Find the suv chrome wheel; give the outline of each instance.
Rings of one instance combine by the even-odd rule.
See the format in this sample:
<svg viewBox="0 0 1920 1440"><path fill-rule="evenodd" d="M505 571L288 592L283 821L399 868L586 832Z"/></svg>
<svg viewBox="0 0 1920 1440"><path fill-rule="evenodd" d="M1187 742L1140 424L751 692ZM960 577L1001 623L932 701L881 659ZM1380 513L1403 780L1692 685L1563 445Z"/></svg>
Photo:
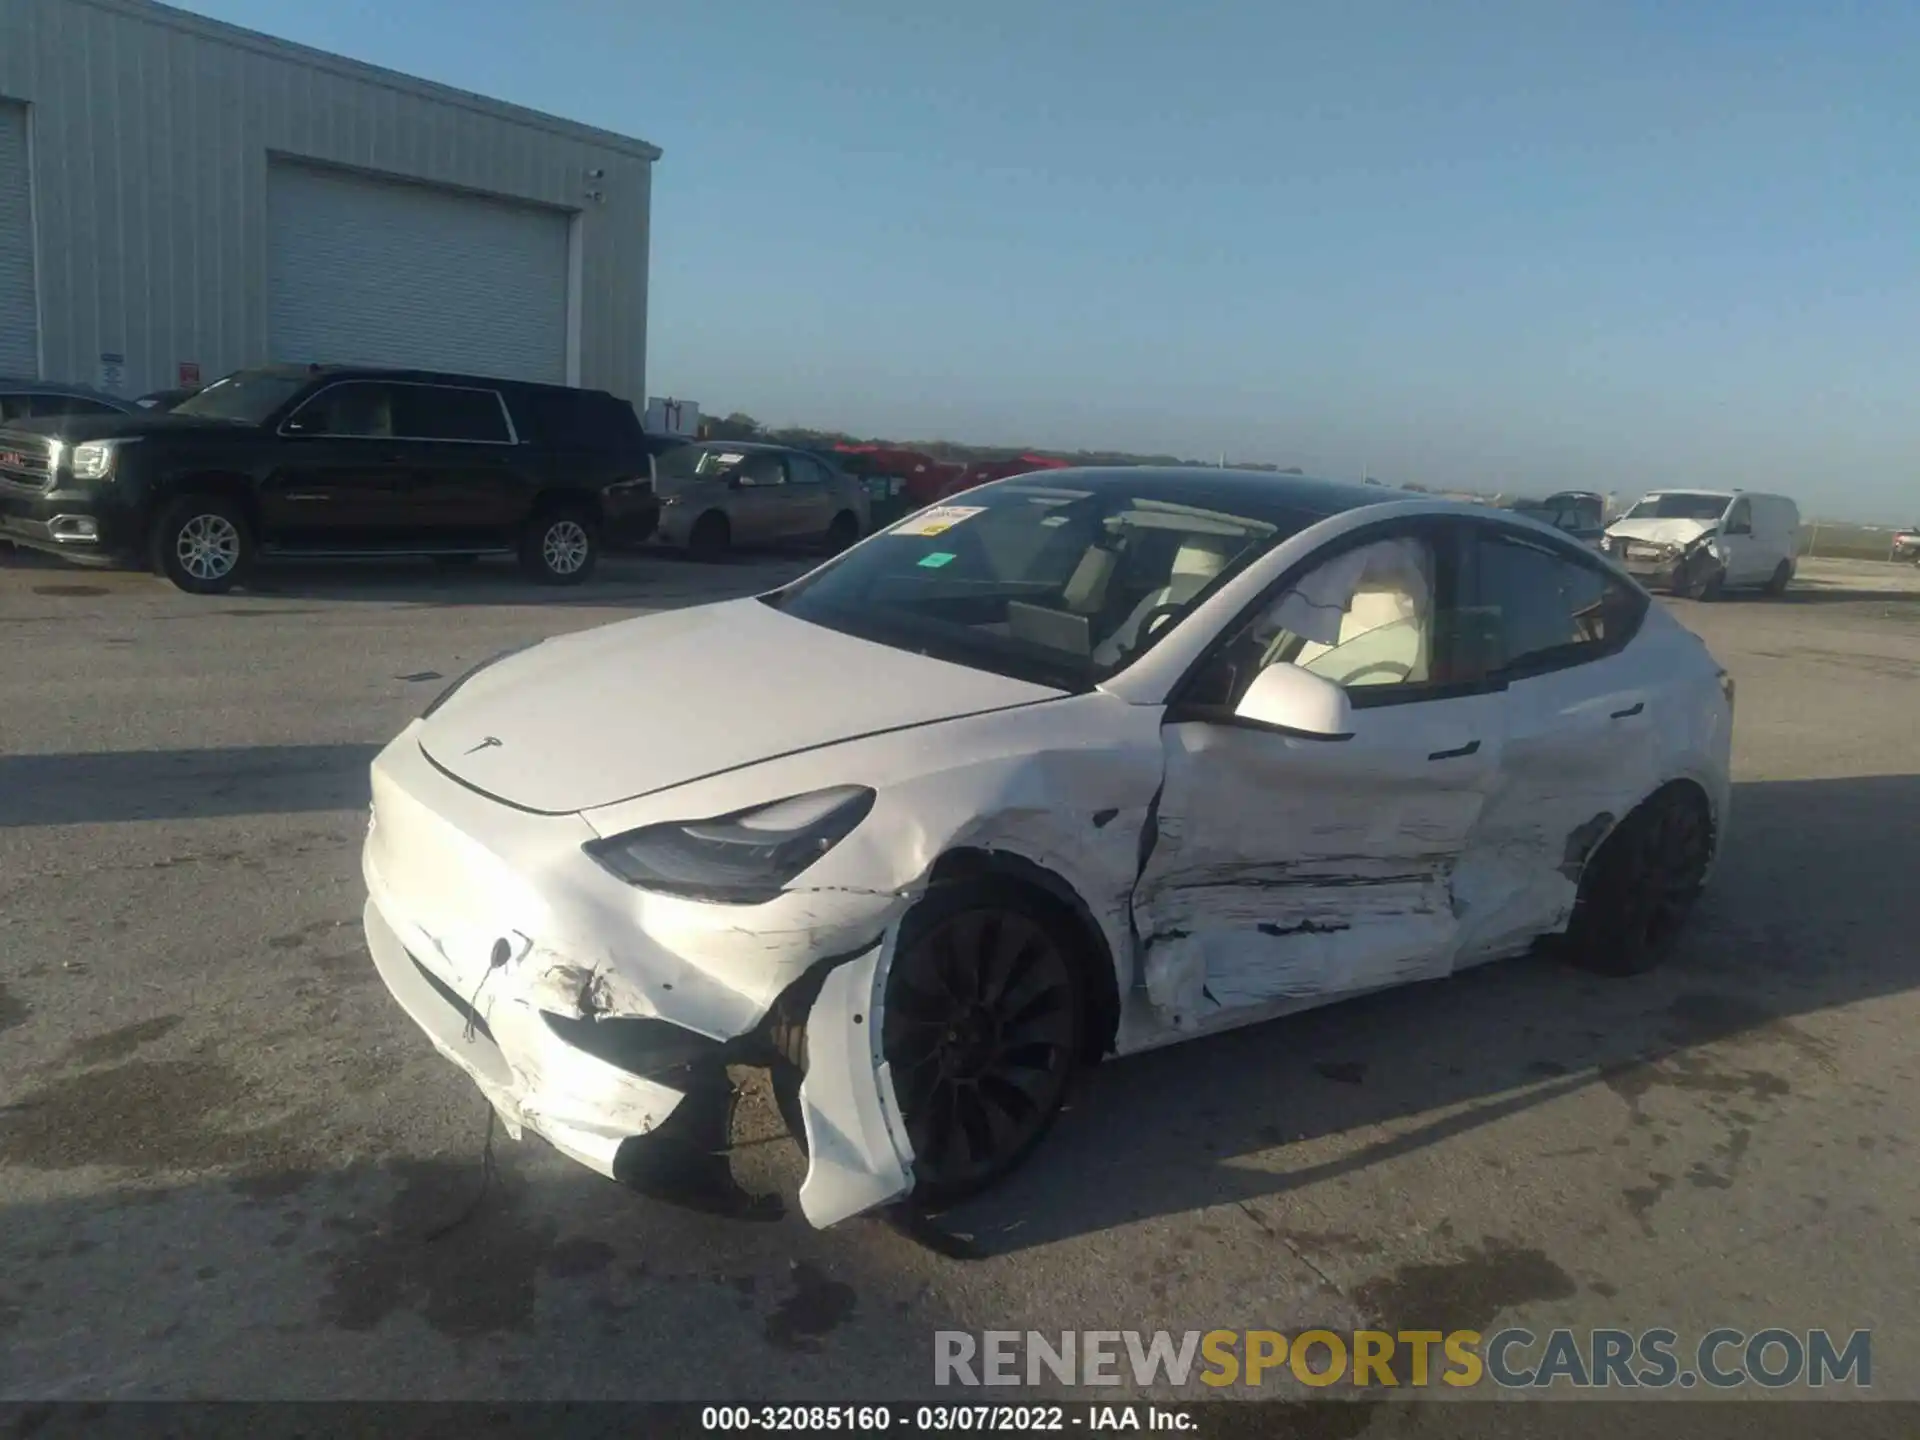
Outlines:
<svg viewBox="0 0 1920 1440"><path fill-rule="evenodd" d="M193 579L203 582L217 582L229 576L238 564L241 551L241 539L237 528L224 516L217 514L200 514L189 519L178 531L175 538L175 552L182 570Z"/></svg>
<svg viewBox="0 0 1920 1440"><path fill-rule="evenodd" d="M579 571L586 562L591 549L591 541L585 530L576 520L560 519L552 523L545 531L542 542L542 557L548 569L557 575L569 576Z"/></svg>

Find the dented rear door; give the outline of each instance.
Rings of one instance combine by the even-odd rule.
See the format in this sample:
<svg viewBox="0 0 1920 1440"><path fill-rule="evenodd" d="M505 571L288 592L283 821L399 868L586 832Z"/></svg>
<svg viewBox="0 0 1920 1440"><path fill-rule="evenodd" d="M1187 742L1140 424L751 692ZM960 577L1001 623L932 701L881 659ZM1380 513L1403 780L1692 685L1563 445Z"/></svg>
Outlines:
<svg viewBox="0 0 1920 1440"><path fill-rule="evenodd" d="M1148 995L1168 1023L1185 1030L1227 1011L1377 988L1447 972L1458 930L1450 885L1500 774L1506 722L1500 694L1478 694L1373 705L1356 711L1350 741L1312 740L1231 724L1188 722L1163 727L1166 766L1155 837L1136 890L1134 907Z"/></svg>

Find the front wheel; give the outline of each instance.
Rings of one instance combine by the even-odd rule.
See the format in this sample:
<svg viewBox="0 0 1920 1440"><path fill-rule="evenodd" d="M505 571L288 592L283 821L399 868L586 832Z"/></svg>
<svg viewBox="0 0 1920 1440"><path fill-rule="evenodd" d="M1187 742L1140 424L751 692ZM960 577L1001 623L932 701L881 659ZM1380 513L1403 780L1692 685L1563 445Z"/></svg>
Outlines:
<svg viewBox="0 0 1920 1440"><path fill-rule="evenodd" d="M887 983L881 1040L914 1154L915 1200L937 1208L982 1191L1016 1168L1042 1140L1064 1106L1071 1076L1081 1051L1085 1007L1080 969L1059 926L1004 887L987 884L955 888L928 898L906 918Z"/></svg>
<svg viewBox="0 0 1920 1440"><path fill-rule="evenodd" d="M530 524L523 538L520 557L523 569L540 583L558 585L580 584L590 576L597 563L599 548L597 530L590 517L577 510L563 509L543 513Z"/></svg>
<svg viewBox="0 0 1920 1440"><path fill-rule="evenodd" d="M227 500L211 495L184 495L166 504L156 519L149 538L152 567L181 590L196 594L224 594L245 575L253 560L254 546L251 530L239 508Z"/></svg>
<svg viewBox="0 0 1920 1440"><path fill-rule="evenodd" d="M1615 976L1637 975L1653 969L1663 960L1701 890L1712 849L1711 818L1705 799L1689 786L1675 785L1657 792L1615 827L1586 865L1568 932L1572 959L1584 969Z"/></svg>

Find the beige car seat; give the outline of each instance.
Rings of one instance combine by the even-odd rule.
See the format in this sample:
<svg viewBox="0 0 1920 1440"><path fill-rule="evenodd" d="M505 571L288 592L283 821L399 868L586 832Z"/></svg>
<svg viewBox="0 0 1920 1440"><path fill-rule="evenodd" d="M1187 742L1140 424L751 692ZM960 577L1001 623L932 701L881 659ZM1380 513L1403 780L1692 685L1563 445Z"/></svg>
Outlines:
<svg viewBox="0 0 1920 1440"><path fill-rule="evenodd" d="M1094 650L1093 659L1103 665L1115 664L1136 646L1139 628L1148 615L1158 606L1189 603L1230 564L1241 546L1225 536L1189 536L1177 549L1170 569L1168 583L1145 596L1122 623Z"/></svg>

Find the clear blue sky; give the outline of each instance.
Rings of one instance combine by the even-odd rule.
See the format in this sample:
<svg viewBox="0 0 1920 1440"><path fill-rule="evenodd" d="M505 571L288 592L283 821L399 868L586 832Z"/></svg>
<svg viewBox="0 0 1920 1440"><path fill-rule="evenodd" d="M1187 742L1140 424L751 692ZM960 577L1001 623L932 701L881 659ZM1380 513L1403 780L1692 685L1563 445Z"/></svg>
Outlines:
<svg viewBox="0 0 1920 1440"><path fill-rule="evenodd" d="M1508 488L1706 483L1786 490L1827 515L1911 523L1920 516L1920 7L1909 0L1332 0L1322 4L1029 0L544 0L192 0L191 8L270 33L645 138L666 150L655 174L649 388L772 421L985 443L1132 448L1299 464L1316 473Z"/></svg>

